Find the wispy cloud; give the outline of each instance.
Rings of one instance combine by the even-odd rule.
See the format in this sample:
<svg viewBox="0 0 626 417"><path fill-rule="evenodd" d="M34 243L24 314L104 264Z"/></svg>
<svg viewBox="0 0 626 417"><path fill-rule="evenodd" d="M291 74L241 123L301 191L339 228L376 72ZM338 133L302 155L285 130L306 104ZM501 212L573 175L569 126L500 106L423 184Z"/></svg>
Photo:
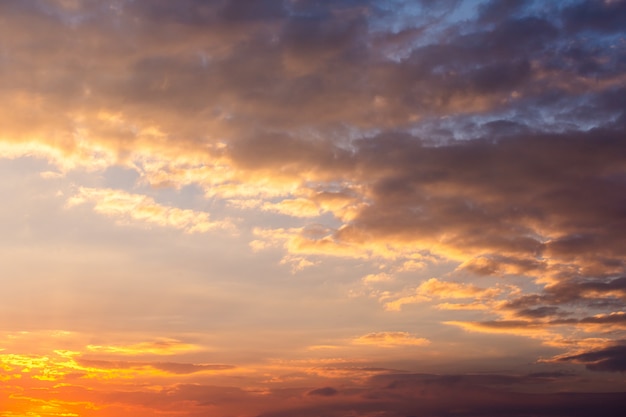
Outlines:
<svg viewBox="0 0 626 417"><path fill-rule="evenodd" d="M201 233L216 229L232 227L232 224L228 221L215 222L211 221L208 213L158 204L149 196L138 194L133 194L120 190L87 188L81 187L76 195L69 198L67 202L68 207L92 202L95 211L123 222L132 220L180 229L188 233Z"/></svg>
<svg viewBox="0 0 626 417"><path fill-rule="evenodd" d="M399 311L403 305L419 303L438 299L447 300L472 299L477 301L470 304L455 304L445 303L441 304L441 308L446 309L452 309L456 306L460 309L482 309L482 306L492 305L495 299L506 291L505 289L497 287L489 288L480 288L472 284L440 281L436 278L432 278L420 284L414 291L414 294L400 297L394 300L385 302L385 309L392 311ZM508 288L506 292L509 293L516 290ZM384 298L392 297L388 296Z"/></svg>
<svg viewBox="0 0 626 417"><path fill-rule="evenodd" d="M426 346L430 344L430 341L424 338L420 338L412 335L406 332L375 332L373 333L369 333L354 339L352 343L363 345L369 345L383 347L406 346Z"/></svg>
<svg viewBox="0 0 626 417"><path fill-rule="evenodd" d="M164 339L151 342L145 342L129 345L88 345L87 349L94 352L119 354L128 355L142 355L146 354L169 355L197 350L199 347L195 345L186 343L173 339Z"/></svg>

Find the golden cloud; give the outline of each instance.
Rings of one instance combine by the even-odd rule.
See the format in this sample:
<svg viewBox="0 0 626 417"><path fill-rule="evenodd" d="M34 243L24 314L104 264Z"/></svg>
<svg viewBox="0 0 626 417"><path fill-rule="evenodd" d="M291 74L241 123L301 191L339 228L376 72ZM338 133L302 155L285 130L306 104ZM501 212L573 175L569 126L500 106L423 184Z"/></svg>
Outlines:
<svg viewBox="0 0 626 417"><path fill-rule="evenodd" d="M477 303L453 304L440 304L439 307L443 309L483 309L482 305L486 305L504 292L502 288L495 287L491 288L480 288L471 284L467 284L441 281L436 278L432 278L419 285L414 291L414 294L401 297L385 303L385 309L392 311L399 311L403 305L412 304L430 301L434 299L473 299L482 301ZM452 308L455 306L460 308Z"/></svg>
<svg viewBox="0 0 626 417"><path fill-rule="evenodd" d="M143 355L147 354L162 355L171 355L198 350L198 346L191 344L185 343L175 339L162 339L150 342L145 342L129 345L88 345L87 349L92 352L105 353L109 353L125 355Z"/></svg>
<svg viewBox="0 0 626 417"><path fill-rule="evenodd" d="M426 346L431 343L428 339L416 337L407 332L373 332L353 339L352 343L360 345L364 345L382 347L413 346Z"/></svg>
<svg viewBox="0 0 626 417"><path fill-rule="evenodd" d="M101 189L80 187L77 194L68 199L66 206L70 207L87 203L93 203L95 212L123 221L136 220L165 227L170 227L182 230L188 233L202 233L216 229L231 228L232 224L228 221L211 221L208 213L162 205L157 203L150 197L144 195L128 193L124 191L111 189Z"/></svg>

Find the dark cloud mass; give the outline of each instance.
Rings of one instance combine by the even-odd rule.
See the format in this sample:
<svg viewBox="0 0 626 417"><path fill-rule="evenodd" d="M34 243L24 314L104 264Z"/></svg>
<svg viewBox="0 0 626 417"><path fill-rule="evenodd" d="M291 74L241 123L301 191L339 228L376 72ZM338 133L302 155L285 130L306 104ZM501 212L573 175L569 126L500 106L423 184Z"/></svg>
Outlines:
<svg viewBox="0 0 626 417"><path fill-rule="evenodd" d="M590 351L574 355L560 357L558 361L580 363L585 364L586 368L593 371L610 372L626 372L626 341L621 340L616 342L610 346L602 349Z"/></svg>
<svg viewBox="0 0 626 417"><path fill-rule="evenodd" d="M299 192L335 192L338 182L351 191L357 211L329 238L339 244L365 244L365 240L390 241L466 260L467 270L481 274L521 273L555 280L542 296L510 301L526 303L521 315L541 315L563 303L593 299L613 308L624 300L607 289L624 270L626 221L625 67L626 59L624 1L591 1L552 3L537 9L535 2L484 2L473 9L477 15L445 20L463 2L417 2L413 8L391 2L347 1L329 3L304 1L130 2L119 0L106 7L95 2L30 1L3 3L2 97L16 107L3 118L8 135L19 122L33 131L14 135L19 140L46 131L67 155L79 152L75 131L90 120L94 138L123 161L139 142L138 126L157 122L170 146L197 150L218 141L227 143L220 156L245 174L241 177L277 175L300 184ZM128 127L104 126L102 111L125 115ZM410 26L411 14L429 16ZM16 31L24 23L36 28L30 32ZM161 168L166 175L174 170L165 163ZM214 184L199 184L209 191Z"/></svg>
<svg viewBox="0 0 626 417"><path fill-rule="evenodd" d="M307 395L312 396L318 396L329 397L337 395L339 392L335 389L331 387L325 387L323 388L316 389L308 392Z"/></svg>

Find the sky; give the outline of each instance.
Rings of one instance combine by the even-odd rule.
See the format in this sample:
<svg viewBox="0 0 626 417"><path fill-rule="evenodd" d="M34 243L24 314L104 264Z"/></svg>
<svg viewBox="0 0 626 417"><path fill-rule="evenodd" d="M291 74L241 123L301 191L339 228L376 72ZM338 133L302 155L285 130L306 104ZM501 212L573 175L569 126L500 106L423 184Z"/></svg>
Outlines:
<svg viewBox="0 0 626 417"><path fill-rule="evenodd" d="M0 417L545 417L622 416L626 400L626 0L533 1L529 0L1 0L0 5L0 337Z"/></svg>

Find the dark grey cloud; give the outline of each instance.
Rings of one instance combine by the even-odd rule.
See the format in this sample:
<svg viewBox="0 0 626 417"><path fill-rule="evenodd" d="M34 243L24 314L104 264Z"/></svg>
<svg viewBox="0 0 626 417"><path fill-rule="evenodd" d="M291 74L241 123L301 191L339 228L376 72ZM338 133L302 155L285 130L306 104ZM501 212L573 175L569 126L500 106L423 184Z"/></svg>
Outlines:
<svg viewBox="0 0 626 417"><path fill-rule="evenodd" d="M542 307L523 309L516 312L517 315L521 317L532 318L540 318L549 317L561 314L558 307L550 306L542 306Z"/></svg>
<svg viewBox="0 0 626 417"><path fill-rule="evenodd" d="M587 134L530 135L494 142L487 140L473 141L438 147L423 146L418 140L404 136L381 136L359 143L359 151L355 158L374 180L371 193L372 204L362 211L352 226L364 228L373 233L409 238L417 233L423 236L454 232L457 245L486 250L500 248L502 253L519 254L522 258L537 257L544 253L553 256L585 256L593 246L595 257L612 254L616 260L621 259L620 231L624 228L622 213L626 205L622 198L625 185L618 175L623 165L624 147L616 132L591 132ZM545 243L534 237L532 223L555 227L563 237ZM611 230L604 227L607 221L616 227ZM387 174L377 176L376 170Z"/></svg>
<svg viewBox="0 0 626 417"><path fill-rule="evenodd" d="M572 32L584 31L588 30L590 31L610 33L617 31L623 33L626 26L626 3L619 1L583 1L577 2L564 10L563 15L566 28Z"/></svg>
<svg viewBox="0 0 626 417"><path fill-rule="evenodd" d="M258 1L244 0L234 0L224 2L220 10L220 15L229 21L265 20L282 18L286 15L286 11L283 0L262 0Z"/></svg>
<svg viewBox="0 0 626 417"><path fill-rule="evenodd" d="M589 277L582 279L569 279L565 277L559 283L546 287L542 294L527 294L515 298L502 305L502 309L515 311L518 316L531 319L552 318L551 324L566 323L569 319L569 323L586 323L607 324L624 322L624 315L620 314L573 318L556 320L558 316L564 317L573 315L566 310L584 307L588 307L611 312L618 312L623 310L626 300L626 291L624 277L615 278Z"/></svg>
<svg viewBox="0 0 626 417"><path fill-rule="evenodd" d="M607 347L574 355L561 357L557 360L564 362L571 362L585 364L586 368L593 371L608 372L626 372L626 341L618 341Z"/></svg>
<svg viewBox="0 0 626 417"><path fill-rule="evenodd" d="M516 15L524 10L531 2L524 0L513 0L505 2L494 0L478 5L480 13L479 21L486 23L498 22Z"/></svg>
<svg viewBox="0 0 626 417"><path fill-rule="evenodd" d="M315 396L330 397L335 396L340 393L335 388L329 387L323 387L325 388L320 388L312 390L307 393L307 395L311 396Z"/></svg>
<svg viewBox="0 0 626 417"><path fill-rule="evenodd" d="M184 0L174 4L165 0L157 0L149 2L126 2L124 6L124 11L134 14L147 17L148 19L163 23L164 21L177 22L183 24L196 24L204 22L206 23L206 19L210 16L213 18L220 6L226 4L221 1L210 2L199 0Z"/></svg>
<svg viewBox="0 0 626 417"><path fill-rule="evenodd" d="M354 241L359 235L383 241L420 242L426 247L431 242L449 245L483 261L468 264L468 271L489 275L524 274L536 277L551 275L556 281L541 294L525 295L511 300L505 307L517 310L517 315L534 318L566 315L569 308L590 307L607 313L623 310L625 303L622 281L626 251L623 243L626 183L624 179L624 140L620 129L597 129L586 132L569 132L550 134L526 132L504 137L461 142L435 147L425 145L416 138L398 135L377 137L360 143L356 159L372 179L369 196L370 202L351 223L336 233L337 240Z"/></svg>

